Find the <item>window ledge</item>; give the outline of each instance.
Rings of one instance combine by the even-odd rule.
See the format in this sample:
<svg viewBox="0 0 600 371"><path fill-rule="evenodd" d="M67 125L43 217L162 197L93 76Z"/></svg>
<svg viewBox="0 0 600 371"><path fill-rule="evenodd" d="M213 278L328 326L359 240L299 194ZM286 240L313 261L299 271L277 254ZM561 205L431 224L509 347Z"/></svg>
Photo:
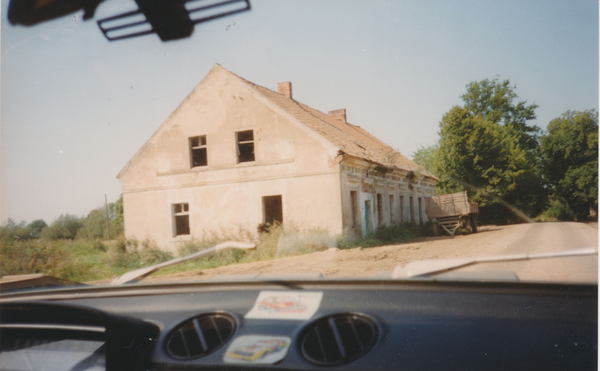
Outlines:
<svg viewBox="0 0 600 371"><path fill-rule="evenodd" d="M199 173L212 171L231 170L239 168L252 167L256 167L274 165L294 162L294 159L284 159L286 160L281 160L265 162L245 162L237 164L233 166L211 167L212 166L198 167L188 169L163 172L157 172L156 175L161 176L177 175Z"/></svg>

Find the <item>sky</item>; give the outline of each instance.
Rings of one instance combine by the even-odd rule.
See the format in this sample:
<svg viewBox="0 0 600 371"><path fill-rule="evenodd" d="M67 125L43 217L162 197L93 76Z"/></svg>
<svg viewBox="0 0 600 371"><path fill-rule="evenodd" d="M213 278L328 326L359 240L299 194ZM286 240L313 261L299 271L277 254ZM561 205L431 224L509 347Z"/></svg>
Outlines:
<svg viewBox="0 0 600 371"><path fill-rule="evenodd" d="M322 111L347 108L347 121L363 128L409 157L419 148L437 143L440 118L452 107L459 104L469 82L486 79L509 79L520 99L538 104L537 119L529 123L545 128L549 121L569 110L598 109L598 55L599 49L598 2L594 0L481 0L475 1L285 0L250 0L253 10L197 25L191 38L163 43L156 35L111 42L105 38L94 20L137 9L133 0L104 0L92 21L83 21L81 12L31 27L11 26L6 19L8 0L2 0L1 17L0 222L11 218L19 222L43 219L49 223L62 214L82 216L103 205L106 194L109 202L117 201L122 190L116 175L216 63L254 83L277 91L277 81L292 81L294 99Z"/></svg>

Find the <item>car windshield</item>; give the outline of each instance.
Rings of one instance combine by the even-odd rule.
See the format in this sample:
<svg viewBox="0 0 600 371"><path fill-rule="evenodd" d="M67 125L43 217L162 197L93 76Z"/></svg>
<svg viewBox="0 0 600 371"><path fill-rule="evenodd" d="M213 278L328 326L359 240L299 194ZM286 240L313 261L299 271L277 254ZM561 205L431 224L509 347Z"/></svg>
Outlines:
<svg viewBox="0 0 600 371"><path fill-rule="evenodd" d="M39 22L43 12L17 8L23 1L2 0L1 219L1 272L3 282L42 278L57 283L107 284L126 273L205 251L206 255L134 277L142 283L266 277L378 277L388 279L444 274L451 278L597 283L598 279L598 81L598 2L589 1L292 1L244 0L229 2L206 0L180 2L186 22L177 20L169 31L142 22L154 16L172 20L171 13L136 12L141 1L105 0L95 9L64 11L64 16ZM433 270L409 275L407 268L447 259ZM544 253L586 254L532 259ZM503 255L505 260L477 263L477 259ZM230 240L244 245L219 245ZM270 305L291 305L284 300Z"/></svg>

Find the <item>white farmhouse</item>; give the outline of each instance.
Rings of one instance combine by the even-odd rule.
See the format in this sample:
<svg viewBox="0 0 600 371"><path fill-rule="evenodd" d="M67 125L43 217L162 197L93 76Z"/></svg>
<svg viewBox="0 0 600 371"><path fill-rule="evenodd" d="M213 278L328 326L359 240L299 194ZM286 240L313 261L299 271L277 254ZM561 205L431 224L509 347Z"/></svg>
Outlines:
<svg viewBox="0 0 600 371"><path fill-rule="evenodd" d="M254 231L265 223L292 222L305 226L321 226L333 233L345 233L351 236L364 236L373 232L379 225L408 222L422 223L426 220L423 198L434 195L435 177L361 128L346 122L346 109L330 111L327 115L292 99L291 82L279 83L276 92L249 82L216 64L206 76L118 174L123 190L125 232L127 237L153 240L161 248L174 251L183 240L203 237L203 233L238 226Z"/></svg>

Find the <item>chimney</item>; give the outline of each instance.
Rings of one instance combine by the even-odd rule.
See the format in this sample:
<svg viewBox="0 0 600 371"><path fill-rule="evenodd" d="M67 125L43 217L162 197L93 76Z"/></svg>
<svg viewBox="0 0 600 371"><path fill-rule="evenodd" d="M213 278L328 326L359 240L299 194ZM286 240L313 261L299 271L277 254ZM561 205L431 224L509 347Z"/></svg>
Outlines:
<svg viewBox="0 0 600 371"><path fill-rule="evenodd" d="M288 82L279 82L278 85L278 91L279 93L284 95L291 99L292 99L292 87L291 82L287 81Z"/></svg>
<svg viewBox="0 0 600 371"><path fill-rule="evenodd" d="M334 118L338 119L346 123L346 109L336 109L338 110L333 110L328 112L328 114Z"/></svg>

